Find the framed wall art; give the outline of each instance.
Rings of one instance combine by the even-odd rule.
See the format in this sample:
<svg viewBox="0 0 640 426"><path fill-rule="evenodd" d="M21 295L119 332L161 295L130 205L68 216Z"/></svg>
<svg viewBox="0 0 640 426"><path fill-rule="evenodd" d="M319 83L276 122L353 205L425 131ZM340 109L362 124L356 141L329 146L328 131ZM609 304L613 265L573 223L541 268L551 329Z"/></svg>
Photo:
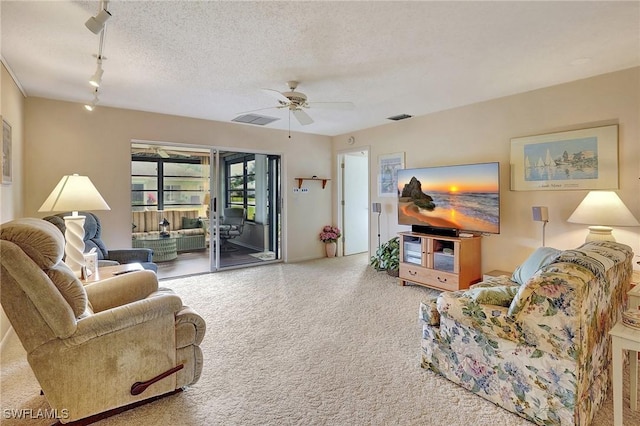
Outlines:
<svg viewBox="0 0 640 426"><path fill-rule="evenodd" d="M511 156L510 160L511 190L518 191L529 191L618 189L618 124L600 127L517 138L511 139Z"/></svg>
<svg viewBox="0 0 640 426"><path fill-rule="evenodd" d="M405 154L403 152L399 153L380 155L378 159L378 197L397 197L398 188L397 187L397 171L404 168L404 160Z"/></svg>
<svg viewBox="0 0 640 426"><path fill-rule="evenodd" d="M0 164L2 175L2 184L10 184L12 181L12 138L11 125L4 119L2 120L3 126L2 149L2 160Z"/></svg>

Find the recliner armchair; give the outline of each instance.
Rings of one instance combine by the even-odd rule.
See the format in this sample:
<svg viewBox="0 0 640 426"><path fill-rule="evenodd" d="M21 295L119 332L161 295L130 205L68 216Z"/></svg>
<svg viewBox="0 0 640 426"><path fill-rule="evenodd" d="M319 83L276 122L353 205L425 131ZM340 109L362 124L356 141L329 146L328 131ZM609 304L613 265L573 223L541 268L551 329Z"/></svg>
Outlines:
<svg viewBox="0 0 640 426"><path fill-rule="evenodd" d="M157 272L157 265L152 260L153 250L146 248L135 248L112 250L108 250L101 237L102 227L99 218L94 214L90 212L79 212L80 215L85 216L84 230L85 230L84 240L85 246L85 254L95 247L98 257L98 266L108 266L116 264L139 263L145 268ZM64 234L66 230L64 219L65 216L70 216L72 212L67 212L45 217L43 219L52 223Z"/></svg>
<svg viewBox="0 0 640 426"><path fill-rule="evenodd" d="M89 418L97 414L137 405L180 390L198 380L202 370L202 353L200 347L206 328L204 320L190 308L183 306L181 299L171 290L159 288L156 274L150 271L137 271L84 286L63 262L64 237L52 223L34 218L23 218L0 225L0 298L2 306L27 354L27 359L52 409L65 414L62 423Z"/></svg>

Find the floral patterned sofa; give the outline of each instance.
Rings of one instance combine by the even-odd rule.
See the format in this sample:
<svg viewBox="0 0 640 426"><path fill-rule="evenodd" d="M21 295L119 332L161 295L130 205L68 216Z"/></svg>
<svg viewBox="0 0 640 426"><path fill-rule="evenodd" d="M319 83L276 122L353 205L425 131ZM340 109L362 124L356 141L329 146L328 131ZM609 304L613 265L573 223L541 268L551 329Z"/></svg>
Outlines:
<svg viewBox="0 0 640 426"><path fill-rule="evenodd" d="M620 317L630 284L633 252L630 247L619 243L598 241L586 243L576 249L538 256L539 268L532 267L530 259L518 268L531 268L531 276L518 276L520 283L510 280L518 275L491 278L466 290L442 293L438 298L420 304L420 318L423 328L422 341L422 367L433 371L504 408L540 425L588 425L604 399L610 382L611 348L608 332Z"/></svg>

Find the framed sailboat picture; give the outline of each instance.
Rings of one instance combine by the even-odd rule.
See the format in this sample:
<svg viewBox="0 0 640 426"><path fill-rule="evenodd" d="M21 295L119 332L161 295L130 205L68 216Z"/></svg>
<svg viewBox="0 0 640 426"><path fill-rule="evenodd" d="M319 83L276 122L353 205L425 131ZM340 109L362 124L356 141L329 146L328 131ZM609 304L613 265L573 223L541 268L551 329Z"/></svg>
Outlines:
<svg viewBox="0 0 640 426"><path fill-rule="evenodd" d="M614 189L618 189L618 124L600 127L517 138L511 139L511 156L510 160L511 190L518 191L529 191Z"/></svg>

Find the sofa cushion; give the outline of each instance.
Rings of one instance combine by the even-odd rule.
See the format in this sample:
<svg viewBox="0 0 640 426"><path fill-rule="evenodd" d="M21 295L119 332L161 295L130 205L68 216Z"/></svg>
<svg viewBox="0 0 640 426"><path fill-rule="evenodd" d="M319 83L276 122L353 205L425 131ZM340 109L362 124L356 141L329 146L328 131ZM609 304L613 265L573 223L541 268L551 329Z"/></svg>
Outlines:
<svg viewBox="0 0 640 426"><path fill-rule="evenodd" d="M202 223L200 219L198 218L194 218L182 217L182 224L181 228L184 229L193 229L202 227Z"/></svg>
<svg viewBox="0 0 640 426"><path fill-rule="evenodd" d="M139 233L159 231L160 227L159 223L165 218L170 223L169 227L169 231L172 231L181 229L183 223L182 218L197 219L199 218L199 210L171 210L157 211L132 211L132 227L134 233Z"/></svg>
<svg viewBox="0 0 640 426"><path fill-rule="evenodd" d="M466 294L474 301L479 304L483 304L507 307L510 306L513 299L518 292L519 286L515 285L509 286L477 287L466 291Z"/></svg>
<svg viewBox="0 0 640 426"><path fill-rule="evenodd" d="M561 250L549 247L540 247L533 252L522 264L515 269L511 279L520 285L524 285L535 273L543 267L553 262L561 252Z"/></svg>

